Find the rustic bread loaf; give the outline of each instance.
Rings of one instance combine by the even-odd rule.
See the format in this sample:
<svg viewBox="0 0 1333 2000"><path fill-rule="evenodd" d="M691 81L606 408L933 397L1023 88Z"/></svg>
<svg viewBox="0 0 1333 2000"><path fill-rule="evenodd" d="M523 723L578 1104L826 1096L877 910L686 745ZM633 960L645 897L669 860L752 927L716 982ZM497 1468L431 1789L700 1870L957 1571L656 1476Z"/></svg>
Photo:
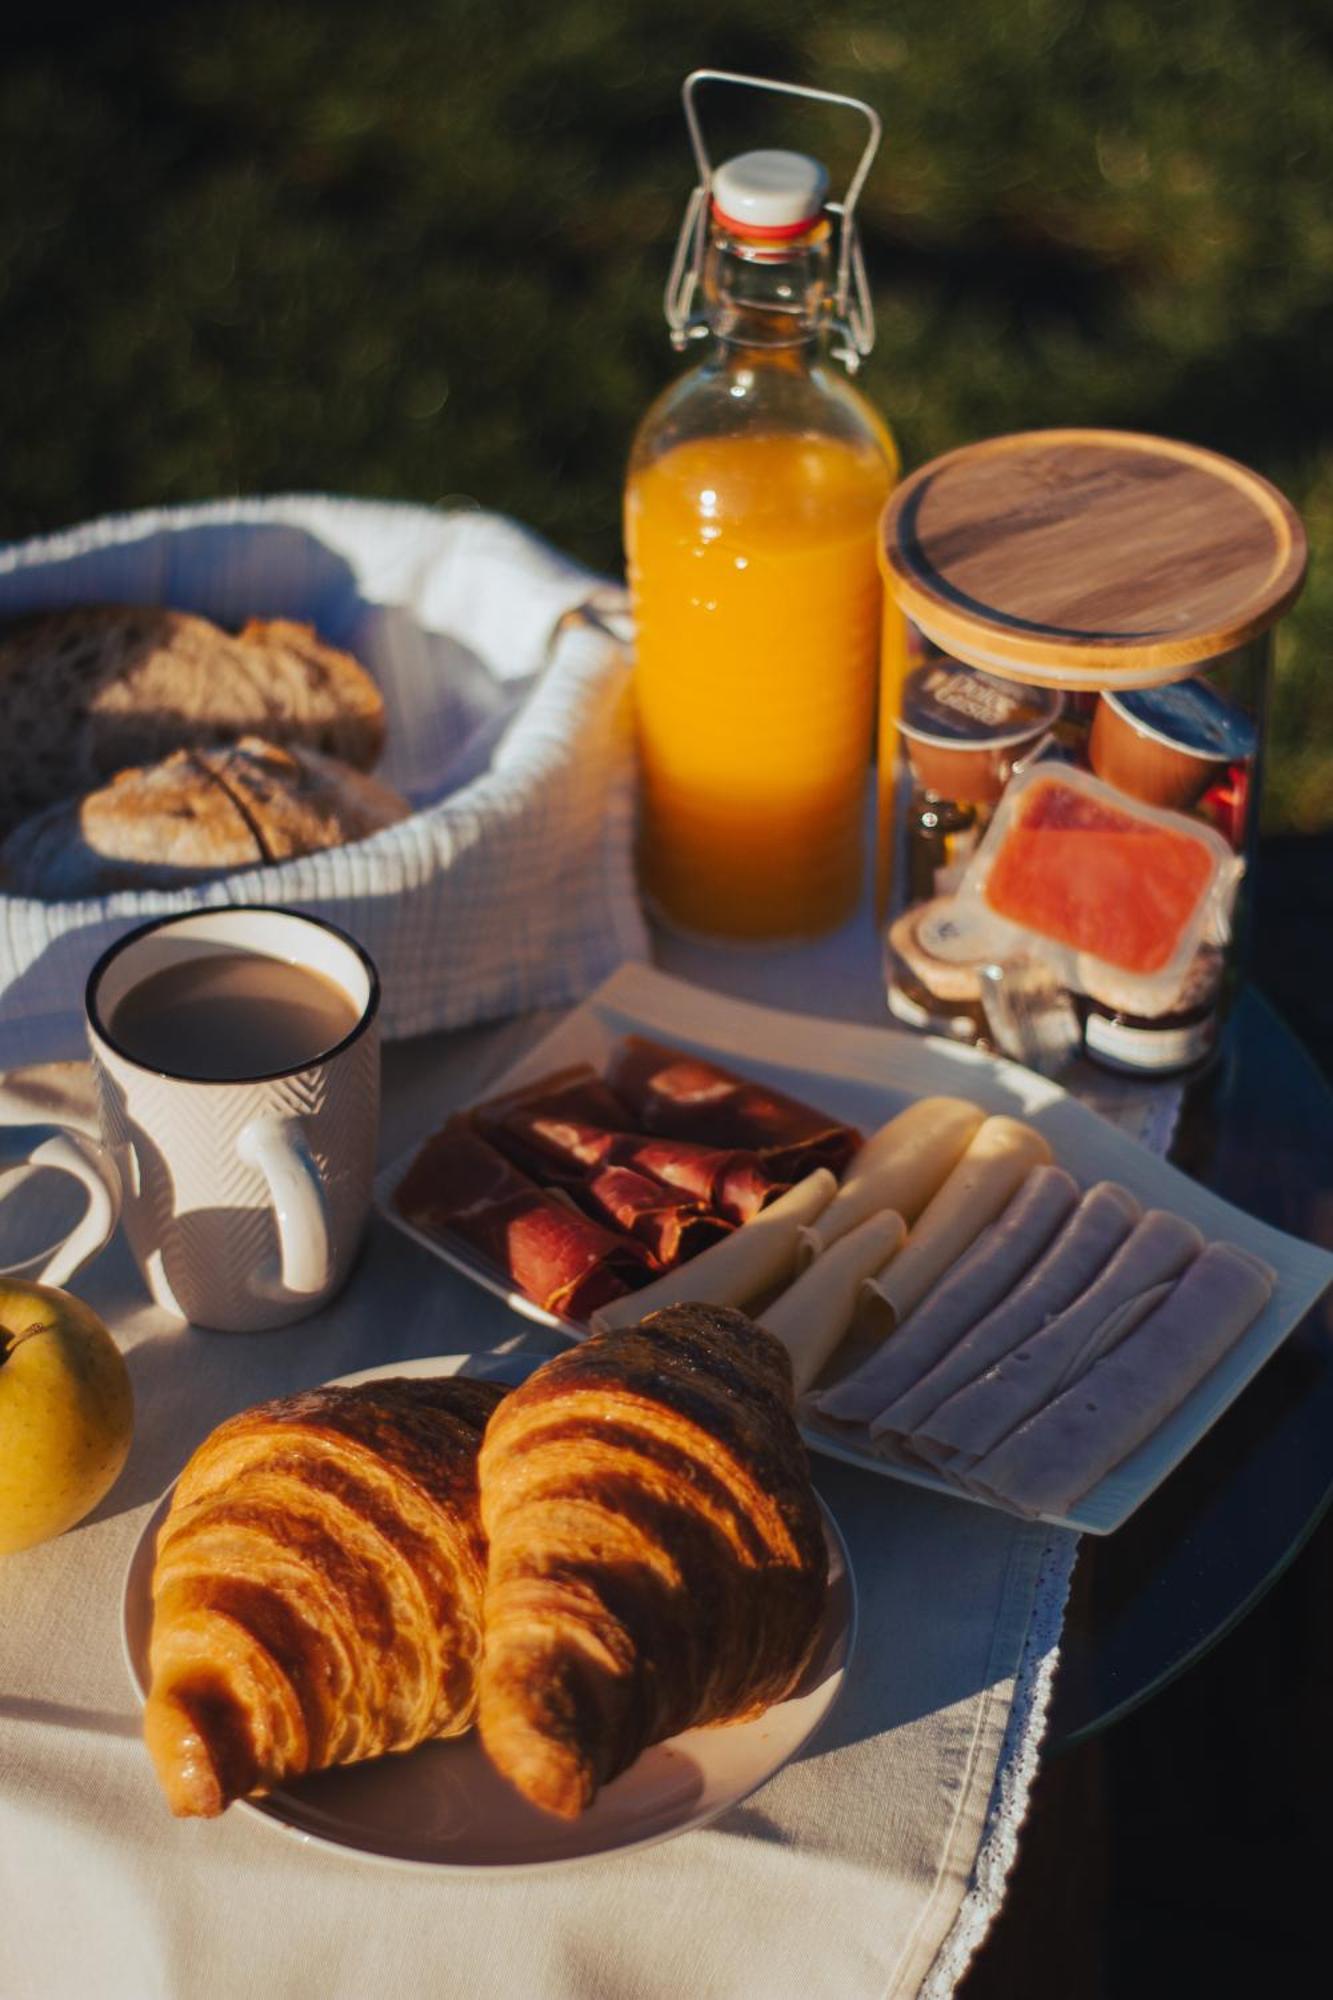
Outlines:
<svg viewBox="0 0 1333 2000"><path fill-rule="evenodd" d="M0 806L0 835L39 808L92 789L119 770L153 762L180 748L219 745L253 733L272 743L304 746L367 770L381 752L384 730L383 701L368 673L349 655L324 644L309 626L283 620L250 622L235 635L194 614L153 607L75 607L22 620L0 633L0 739L16 747Z"/></svg>
<svg viewBox="0 0 1333 2000"><path fill-rule="evenodd" d="M282 748L248 736L238 744L210 750L177 750L159 763L118 773L111 783L77 800L66 800L28 818L0 844L0 886L10 893L57 901L102 895L123 888L183 887L230 870L281 860L363 838L405 817L412 809L392 788L336 760L302 748Z"/></svg>

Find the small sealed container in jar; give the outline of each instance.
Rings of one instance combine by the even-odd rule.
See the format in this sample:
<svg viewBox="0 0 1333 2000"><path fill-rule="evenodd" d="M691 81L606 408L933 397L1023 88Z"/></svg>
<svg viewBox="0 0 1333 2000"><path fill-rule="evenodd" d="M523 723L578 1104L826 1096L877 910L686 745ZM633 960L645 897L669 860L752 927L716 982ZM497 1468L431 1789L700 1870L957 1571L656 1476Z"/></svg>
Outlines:
<svg viewBox="0 0 1333 2000"><path fill-rule="evenodd" d="M1013 772L1045 742L1062 708L1062 697L1052 690L1028 687L981 672L935 653L909 672L904 680L898 724L912 789L907 819L911 900L916 901L952 891L966 867Z"/></svg>
<svg viewBox="0 0 1333 2000"><path fill-rule="evenodd" d="M1026 1061L1077 1048L1111 1068L1150 1074L1188 1069L1208 1056L1244 941L1244 880L1252 864L1272 628L1303 584L1307 543L1298 516L1275 487L1235 462L1192 445L1120 431L1031 432L965 447L925 466L900 486L884 511L881 558L887 589L880 755L880 876L891 1006L899 1019L988 1042ZM1007 727L995 689L1010 693L1015 726Z"/></svg>

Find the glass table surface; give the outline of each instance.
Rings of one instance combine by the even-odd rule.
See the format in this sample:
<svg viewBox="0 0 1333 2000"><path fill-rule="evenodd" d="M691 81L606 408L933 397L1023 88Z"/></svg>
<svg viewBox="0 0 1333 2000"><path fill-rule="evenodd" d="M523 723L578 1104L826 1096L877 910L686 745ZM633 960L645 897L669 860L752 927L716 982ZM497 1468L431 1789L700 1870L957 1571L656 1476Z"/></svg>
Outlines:
<svg viewBox="0 0 1333 2000"><path fill-rule="evenodd" d="M1085 1537L1075 1570L1052 1704L1048 1751L1071 1747L1123 1716L1198 1660L1248 1613L1301 1549L1333 1500L1333 1295L1327 1295L1171 1478L1115 1535L1101 1542ZM1232 1014L1218 1067L1187 1092L1170 1158L1221 1196L1285 1230L1333 1248L1333 1094L1308 1052L1255 990L1248 989Z"/></svg>

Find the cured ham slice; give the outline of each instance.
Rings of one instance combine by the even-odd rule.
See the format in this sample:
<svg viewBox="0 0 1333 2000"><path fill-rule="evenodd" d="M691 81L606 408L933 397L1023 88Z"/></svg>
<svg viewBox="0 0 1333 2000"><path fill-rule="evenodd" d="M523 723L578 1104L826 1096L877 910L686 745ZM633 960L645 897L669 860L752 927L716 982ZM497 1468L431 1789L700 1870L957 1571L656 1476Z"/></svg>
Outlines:
<svg viewBox="0 0 1333 2000"><path fill-rule="evenodd" d="M918 1432L940 1403L1039 1330L1047 1320L1071 1304L1100 1271L1140 1218L1141 1206L1128 1191L1112 1183L1100 1183L1091 1188L1026 1277L977 1324L948 1350L928 1373L888 1405L871 1421L872 1432L893 1431L907 1437Z"/></svg>
<svg viewBox="0 0 1333 2000"><path fill-rule="evenodd" d="M967 1483L1026 1514L1063 1514L1158 1428L1231 1348L1269 1302L1277 1276L1262 1260L1227 1244L1209 1244L1187 1269L1163 1304L1082 1377L1014 1431L976 1465Z"/></svg>
<svg viewBox="0 0 1333 2000"><path fill-rule="evenodd" d="M405 1218L424 1233L465 1244L545 1310L577 1320L646 1281L651 1270L647 1249L627 1236L602 1226L564 1200L537 1187L460 1118L454 1118L426 1142L395 1191L393 1201Z"/></svg>
<svg viewBox="0 0 1333 2000"><path fill-rule="evenodd" d="M571 1183L583 1180L609 1160L618 1136L632 1132L633 1121L625 1107L591 1067L585 1064L559 1071L473 1108L471 1122L484 1139L526 1172L545 1182Z"/></svg>
<svg viewBox="0 0 1333 2000"><path fill-rule="evenodd" d="M632 1135L616 1139L608 1157L695 1197L730 1221L744 1224L786 1191L791 1181L774 1175L754 1153L704 1146L677 1139Z"/></svg>
<svg viewBox="0 0 1333 2000"><path fill-rule="evenodd" d="M579 1064L477 1107L470 1116L481 1135L540 1183L576 1187L607 1166L624 1168L686 1194L731 1223L745 1223L791 1184L768 1170L752 1152L705 1146L635 1131L633 1117L617 1096L589 1066Z"/></svg>
<svg viewBox="0 0 1333 2000"><path fill-rule="evenodd" d="M635 1122L648 1132L686 1139L704 1145L756 1152L769 1172L792 1181L822 1167L840 1175L860 1144L860 1132L799 1101L700 1058L639 1037L630 1037L617 1050L608 1069L607 1082L633 1113Z"/></svg>
<svg viewBox="0 0 1333 2000"><path fill-rule="evenodd" d="M786 1284L795 1273L799 1230L824 1208L835 1194L836 1182L831 1172L819 1168L748 1223L683 1266L665 1274L632 1298L618 1298L594 1314L593 1326L595 1333L633 1324L643 1314L677 1304L743 1305Z"/></svg>
<svg viewBox="0 0 1333 2000"><path fill-rule="evenodd" d="M1069 1307L942 1404L922 1424L912 1442L923 1455L953 1473L962 1473L1010 1432L1076 1380L1159 1303L1160 1287L1176 1278L1203 1249L1204 1239L1193 1225L1168 1211L1154 1210L1145 1214L1096 1278Z"/></svg>
<svg viewBox="0 0 1333 2000"><path fill-rule="evenodd" d="M820 1411L838 1419L868 1421L916 1383L1027 1274L1075 1207L1079 1195L1075 1182L1061 1169L1046 1164L1030 1173L996 1221L989 1225L904 1324L857 1370L818 1398Z"/></svg>
<svg viewBox="0 0 1333 2000"><path fill-rule="evenodd" d="M658 1267L665 1270L691 1258L729 1234L732 1226L697 1201L627 1167L612 1164L599 1169L580 1187L579 1199L649 1249Z"/></svg>

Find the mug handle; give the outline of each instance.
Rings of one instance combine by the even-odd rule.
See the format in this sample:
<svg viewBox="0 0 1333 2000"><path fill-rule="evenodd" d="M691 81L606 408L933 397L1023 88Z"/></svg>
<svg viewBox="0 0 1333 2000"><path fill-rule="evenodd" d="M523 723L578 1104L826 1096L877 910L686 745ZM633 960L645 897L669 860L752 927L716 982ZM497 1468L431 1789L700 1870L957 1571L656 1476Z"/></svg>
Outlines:
<svg viewBox="0 0 1333 2000"><path fill-rule="evenodd" d="M331 1230L326 1193L299 1119L266 1114L249 1121L237 1138L237 1152L244 1164L260 1169L268 1185L277 1222L280 1251L280 1272L262 1271L256 1275L254 1289L269 1295L313 1298L329 1285L332 1267Z"/></svg>
<svg viewBox="0 0 1333 2000"><path fill-rule="evenodd" d="M52 1250L44 1250L23 1261L0 1268L0 1274L57 1287L64 1286L109 1241L119 1221L122 1193L120 1178L113 1159L103 1146L81 1132L47 1125L0 1126L0 1176L20 1168L50 1168L68 1173L82 1183L88 1198L85 1212L71 1233Z"/></svg>

